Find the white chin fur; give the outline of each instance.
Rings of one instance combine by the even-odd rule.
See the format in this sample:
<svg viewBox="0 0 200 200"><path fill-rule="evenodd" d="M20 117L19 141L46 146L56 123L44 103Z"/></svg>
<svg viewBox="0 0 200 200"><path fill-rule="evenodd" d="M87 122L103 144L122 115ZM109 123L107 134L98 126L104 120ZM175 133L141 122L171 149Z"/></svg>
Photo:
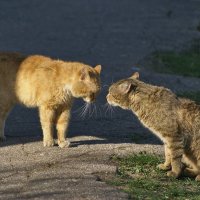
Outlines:
<svg viewBox="0 0 200 200"><path fill-rule="evenodd" d="M87 103L91 103L90 99L83 98L83 100Z"/></svg>
<svg viewBox="0 0 200 200"><path fill-rule="evenodd" d="M65 85L63 89L63 91L67 93L68 94L72 93L71 92L71 87L69 85Z"/></svg>
<svg viewBox="0 0 200 200"><path fill-rule="evenodd" d="M112 102L108 101L108 103L112 106L119 106L114 102Z"/></svg>

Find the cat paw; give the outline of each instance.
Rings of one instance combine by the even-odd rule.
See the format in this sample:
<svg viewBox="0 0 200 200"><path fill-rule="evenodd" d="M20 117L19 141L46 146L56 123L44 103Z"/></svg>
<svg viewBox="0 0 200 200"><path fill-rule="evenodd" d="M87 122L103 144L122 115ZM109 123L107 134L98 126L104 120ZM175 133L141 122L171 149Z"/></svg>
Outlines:
<svg viewBox="0 0 200 200"><path fill-rule="evenodd" d="M167 174L168 177L177 178L180 176L176 173L172 171L168 171Z"/></svg>
<svg viewBox="0 0 200 200"><path fill-rule="evenodd" d="M5 136L1 136L0 138L0 142L2 142L6 141L6 137Z"/></svg>
<svg viewBox="0 0 200 200"><path fill-rule="evenodd" d="M62 142L58 141L58 144L60 148L69 147L70 146L70 142L67 140L63 141L60 141Z"/></svg>
<svg viewBox="0 0 200 200"><path fill-rule="evenodd" d="M192 178L198 175L198 171L196 171L193 169L189 168L185 168L183 172L183 175L187 177L192 177ZM200 178L200 177L199 176L199 178Z"/></svg>
<svg viewBox="0 0 200 200"><path fill-rule="evenodd" d="M200 175L197 175L195 179L195 181L198 181L199 183L200 179Z"/></svg>
<svg viewBox="0 0 200 200"><path fill-rule="evenodd" d="M157 168L161 170L167 171L171 169L171 166L168 165L168 166L164 164L161 164L157 165Z"/></svg>
<svg viewBox="0 0 200 200"><path fill-rule="evenodd" d="M54 140L47 140L43 141L44 148L45 147L50 147L54 146Z"/></svg>

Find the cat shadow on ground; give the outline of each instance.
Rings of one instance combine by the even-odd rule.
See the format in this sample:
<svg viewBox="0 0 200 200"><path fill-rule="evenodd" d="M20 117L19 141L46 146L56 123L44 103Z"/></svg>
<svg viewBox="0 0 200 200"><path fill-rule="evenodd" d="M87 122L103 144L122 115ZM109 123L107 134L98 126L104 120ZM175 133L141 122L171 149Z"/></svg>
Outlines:
<svg viewBox="0 0 200 200"><path fill-rule="evenodd" d="M106 106L97 102L95 111L95 107L91 108L83 117L81 107L84 102L77 100L72 110L72 116L69 127L68 132L68 137L71 142L71 147L76 147L81 145L104 144L136 143L139 144L161 144L160 140L141 125L134 115L129 111L125 111L119 108L110 108ZM37 109L30 109L20 106L16 106L11 113L8 118L6 122L5 130L5 134L7 138L7 141L1 143L0 147L24 143L42 141L42 132L39 120L38 113Z"/></svg>

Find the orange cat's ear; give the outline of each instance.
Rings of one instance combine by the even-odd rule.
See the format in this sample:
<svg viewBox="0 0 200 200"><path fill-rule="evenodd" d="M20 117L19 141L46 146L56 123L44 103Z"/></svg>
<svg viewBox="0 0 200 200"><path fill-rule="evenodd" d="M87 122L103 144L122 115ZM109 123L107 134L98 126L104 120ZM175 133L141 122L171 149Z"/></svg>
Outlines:
<svg viewBox="0 0 200 200"><path fill-rule="evenodd" d="M128 93L130 91L131 87L131 83L129 82L126 82L122 83L119 87L121 93L124 94Z"/></svg>
<svg viewBox="0 0 200 200"><path fill-rule="evenodd" d="M97 72L99 75L101 71L101 65L98 65L95 67L94 68Z"/></svg>
<svg viewBox="0 0 200 200"><path fill-rule="evenodd" d="M139 79L139 72L135 72L131 77L131 78L138 79Z"/></svg>

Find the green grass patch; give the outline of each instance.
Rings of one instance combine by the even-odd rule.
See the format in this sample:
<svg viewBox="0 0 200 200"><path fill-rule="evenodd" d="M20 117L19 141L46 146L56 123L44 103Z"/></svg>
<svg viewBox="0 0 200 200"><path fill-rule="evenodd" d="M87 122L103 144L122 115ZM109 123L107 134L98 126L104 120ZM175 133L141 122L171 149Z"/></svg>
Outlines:
<svg viewBox="0 0 200 200"><path fill-rule="evenodd" d="M177 180L172 178L167 177L165 172L158 170L156 166L163 161L161 157L153 155L143 154L135 155L123 158L113 157L113 159L119 166L117 175L114 179L106 181L110 184L114 185L118 187L129 194L131 199L145 199L160 200L164 199L187 200L185 199L192 200L200 200L200 183L194 181L194 180L187 178L181 180Z"/></svg>
<svg viewBox="0 0 200 200"><path fill-rule="evenodd" d="M181 52L172 52L174 51L166 52L157 52L153 53L151 57L151 62L150 60L153 69L161 73L179 74L180 75L189 76L200 77L200 42L199 40L195 40L189 49Z"/></svg>

